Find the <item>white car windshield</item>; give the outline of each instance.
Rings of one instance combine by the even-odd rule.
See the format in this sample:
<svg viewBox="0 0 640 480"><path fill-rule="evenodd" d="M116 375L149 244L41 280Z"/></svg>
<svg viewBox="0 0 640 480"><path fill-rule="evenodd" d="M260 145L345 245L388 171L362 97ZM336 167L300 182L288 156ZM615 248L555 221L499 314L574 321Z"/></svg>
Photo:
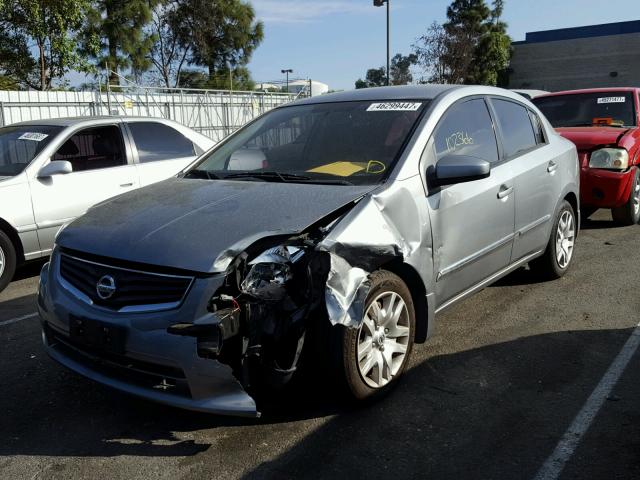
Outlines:
<svg viewBox="0 0 640 480"><path fill-rule="evenodd" d="M429 101L425 100L399 101L367 101L331 103L291 106L273 110L241 130L208 155L185 175L189 177L219 179L259 179L267 181L356 184L376 184L383 180L392 169Z"/></svg>
<svg viewBox="0 0 640 480"><path fill-rule="evenodd" d="M11 126L0 128L0 177L14 176L20 174L43 148L62 130L63 127L53 126L20 125L22 126Z"/></svg>

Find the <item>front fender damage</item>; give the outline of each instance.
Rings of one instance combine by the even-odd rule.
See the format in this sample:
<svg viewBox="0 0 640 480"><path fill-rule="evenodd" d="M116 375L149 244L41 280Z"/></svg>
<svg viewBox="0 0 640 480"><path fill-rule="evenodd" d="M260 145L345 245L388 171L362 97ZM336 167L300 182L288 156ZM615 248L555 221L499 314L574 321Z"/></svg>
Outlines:
<svg viewBox="0 0 640 480"><path fill-rule="evenodd" d="M259 404L261 393L287 384L302 363L304 346L318 325L340 325L350 328L359 328L364 315L366 298L371 287L369 274L390 261L412 259L420 247L419 223L408 225L392 221L412 214L410 206L415 204L397 193L393 197L369 195L344 207L301 233L289 235L279 232L260 239L253 238L231 248L218 259L218 265L226 268L224 284L213 294L208 307L218 325L216 330L187 324L175 327L170 333L192 335L198 337L198 355L207 358L214 358L230 366L242 386Z"/></svg>

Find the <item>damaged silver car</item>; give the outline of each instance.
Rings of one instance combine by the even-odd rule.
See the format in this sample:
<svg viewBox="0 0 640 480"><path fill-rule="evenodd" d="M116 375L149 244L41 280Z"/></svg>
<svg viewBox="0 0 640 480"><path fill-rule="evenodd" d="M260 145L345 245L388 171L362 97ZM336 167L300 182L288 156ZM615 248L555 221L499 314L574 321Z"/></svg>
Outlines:
<svg viewBox="0 0 640 480"><path fill-rule="evenodd" d="M38 298L45 346L50 356L70 369L106 385L159 402L204 412L258 416L257 392L287 384L310 358L324 358L353 396L362 400L391 388L407 366L414 342L423 343L433 331L436 314L526 263L551 279L564 275L572 261L579 219L577 154L574 145L557 135L536 107L518 94L490 87L420 86L360 90L307 99L269 111L228 138L175 178L121 196L94 207L59 233L50 262L42 268Z"/></svg>

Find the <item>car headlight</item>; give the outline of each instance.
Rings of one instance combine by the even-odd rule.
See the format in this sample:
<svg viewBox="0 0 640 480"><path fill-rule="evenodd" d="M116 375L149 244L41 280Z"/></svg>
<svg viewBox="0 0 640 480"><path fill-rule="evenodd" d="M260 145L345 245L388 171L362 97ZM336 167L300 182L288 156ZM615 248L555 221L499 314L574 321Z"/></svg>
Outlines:
<svg viewBox="0 0 640 480"><path fill-rule="evenodd" d="M285 284L293 277L292 268L292 264L302 256L303 250L297 247L287 246L280 246L268 249L248 263L250 267L249 271L240 286L242 292L264 301L279 301L286 295Z"/></svg>
<svg viewBox="0 0 640 480"><path fill-rule="evenodd" d="M590 168L604 169L623 170L627 169L629 164L629 155L626 149L619 148L602 148L591 153L589 164Z"/></svg>

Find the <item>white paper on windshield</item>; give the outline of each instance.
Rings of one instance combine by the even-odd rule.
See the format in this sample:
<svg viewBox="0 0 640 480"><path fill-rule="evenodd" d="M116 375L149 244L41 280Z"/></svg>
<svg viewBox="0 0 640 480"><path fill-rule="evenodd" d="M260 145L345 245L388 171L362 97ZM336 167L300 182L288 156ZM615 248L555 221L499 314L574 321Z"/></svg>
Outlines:
<svg viewBox="0 0 640 480"><path fill-rule="evenodd" d="M625 103L626 101L626 97L602 97L597 99L597 103L599 104L618 103Z"/></svg>
<svg viewBox="0 0 640 480"><path fill-rule="evenodd" d="M384 102L380 103L372 103L366 110L370 112L375 111L417 111L423 103L420 102Z"/></svg>
<svg viewBox="0 0 640 480"><path fill-rule="evenodd" d="M29 140L39 142L43 140L48 137L48 134L46 134L35 132L26 132L21 135L21 136L17 138L20 140Z"/></svg>

